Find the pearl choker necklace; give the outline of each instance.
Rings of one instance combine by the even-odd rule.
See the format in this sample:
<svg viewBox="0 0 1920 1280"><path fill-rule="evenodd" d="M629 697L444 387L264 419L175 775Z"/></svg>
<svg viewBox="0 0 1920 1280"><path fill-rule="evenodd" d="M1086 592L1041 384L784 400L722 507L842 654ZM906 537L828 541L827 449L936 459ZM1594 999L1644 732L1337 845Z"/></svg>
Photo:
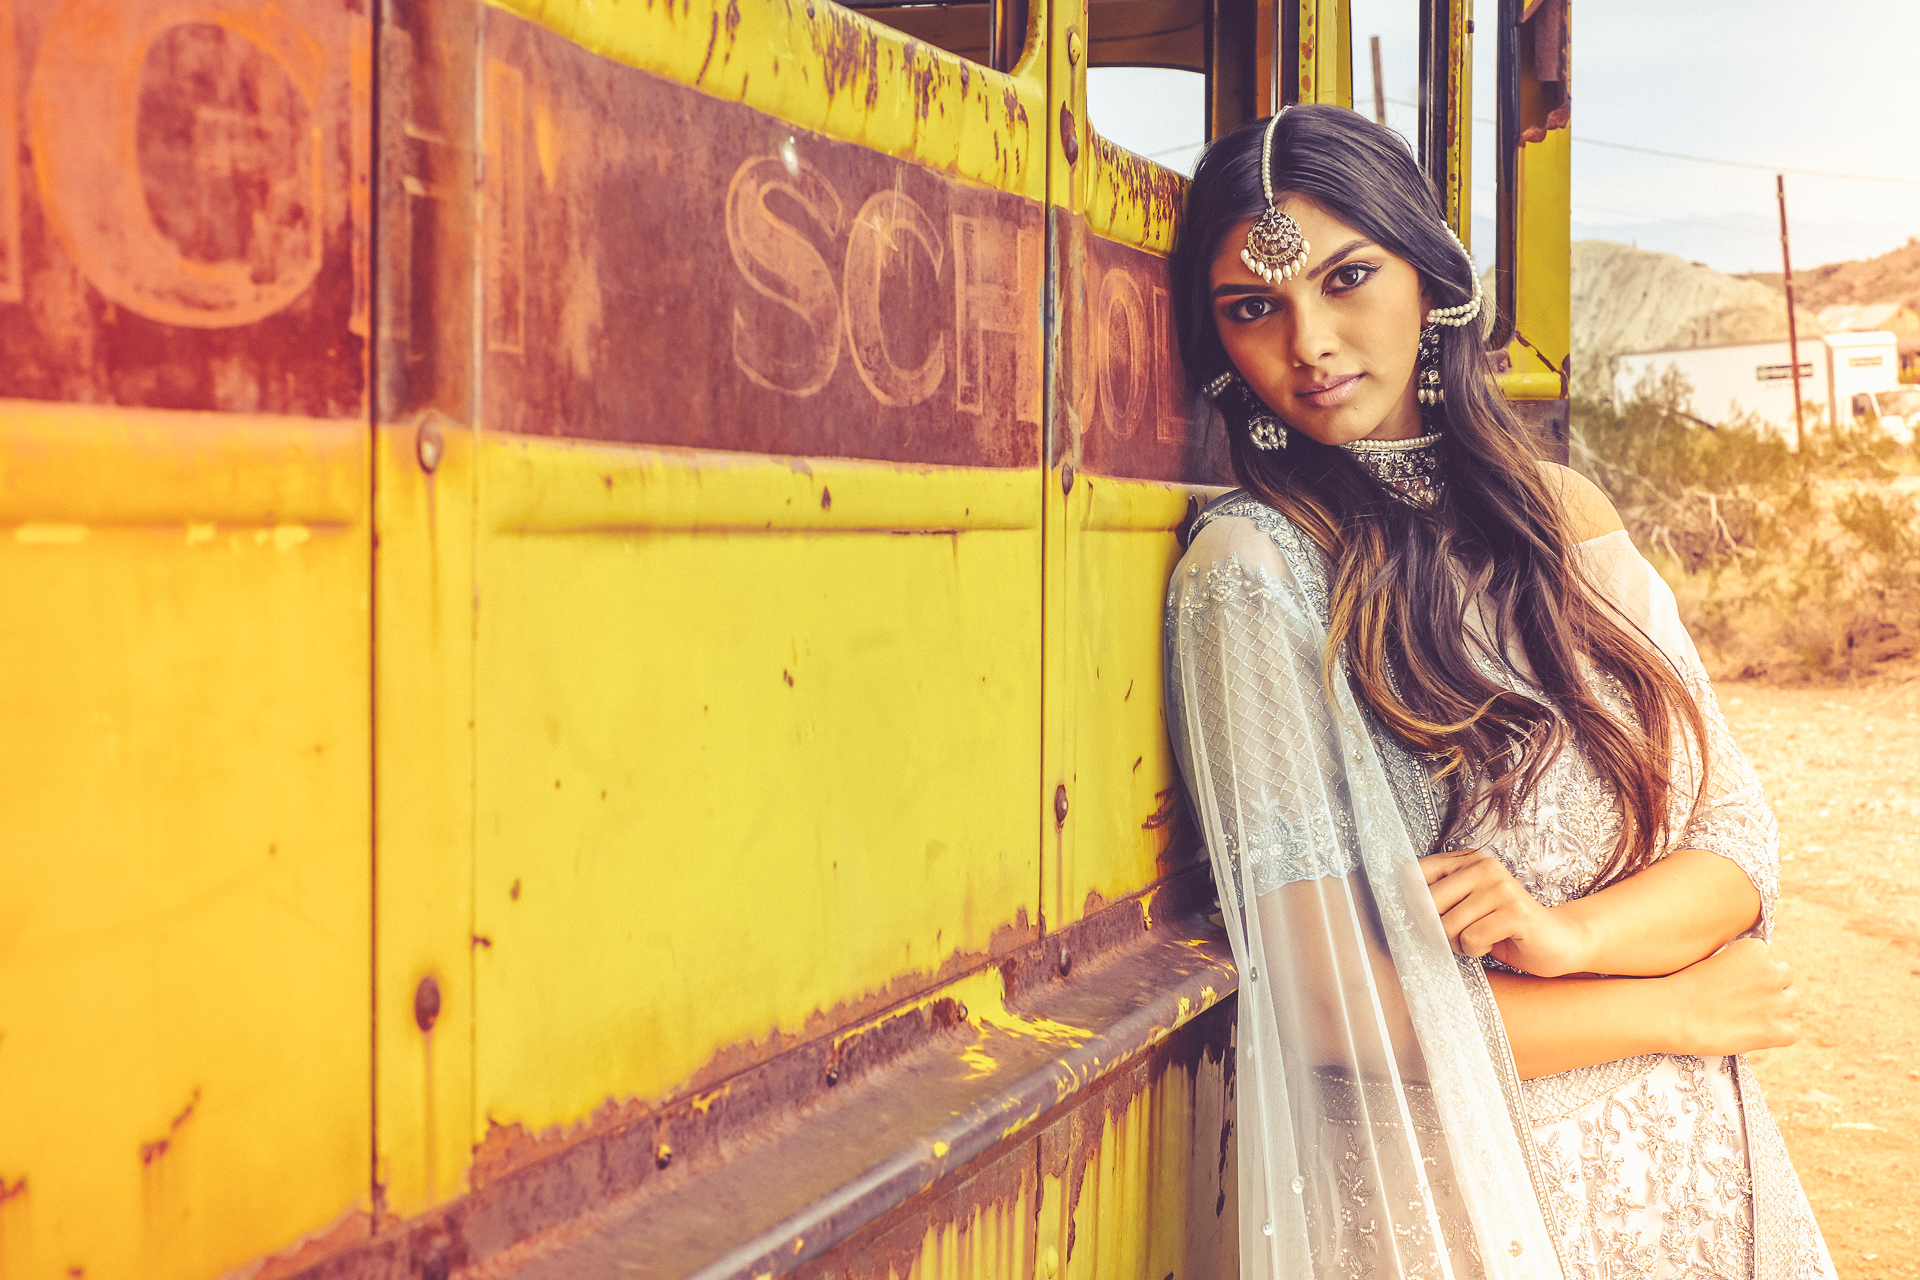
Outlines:
<svg viewBox="0 0 1920 1280"><path fill-rule="evenodd" d="M1438 497L1440 486L1438 443L1442 436L1438 432L1415 438L1379 441L1364 438L1340 446L1377 480L1413 505L1430 507Z"/></svg>

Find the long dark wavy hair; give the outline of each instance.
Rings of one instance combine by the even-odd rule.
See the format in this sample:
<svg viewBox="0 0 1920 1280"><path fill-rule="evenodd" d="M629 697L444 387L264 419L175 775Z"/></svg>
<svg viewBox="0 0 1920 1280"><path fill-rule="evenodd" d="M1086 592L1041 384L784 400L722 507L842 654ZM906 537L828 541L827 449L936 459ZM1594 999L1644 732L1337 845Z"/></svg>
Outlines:
<svg viewBox="0 0 1920 1280"><path fill-rule="evenodd" d="M1332 565L1326 672L1332 678L1342 657L1359 700L1406 746L1439 761L1450 796L1435 849L1450 849L1487 815L1504 825L1573 735L1618 799L1622 830L1600 882L1623 879L1658 857L1668 834L1673 750L1682 733L1705 778L1706 739L1699 710L1667 660L1583 576L1573 553L1573 534L1524 429L1494 385L1479 323L1439 329L1443 404L1425 410L1429 430L1440 430L1441 493L1431 508L1403 502L1344 451L1290 430L1287 449L1255 449L1242 414L1227 413L1232 462L1241 485L1295 522ZM1451 307L1472 297L1473 265L1446 230L1436 193L1399 135L1345 108L1306 104L1283 111L1273 137L1272 168L1276 198L1303 196L1416 268L1432 307ZM1171 265L1176 325L1186 367L1199 386L1232 367L1216 328L1210 268L1230 229L1266 208L1259 168L1265 120L1243 126L1210 145L1196 168ZM1544 702L1508 689L1483 673L1469 651L1466 610L1479 597L1489 603L1497 652L1523 652ZM1594 694L1590 675L1615 683L1631 714L1615 715Z"/></svg>

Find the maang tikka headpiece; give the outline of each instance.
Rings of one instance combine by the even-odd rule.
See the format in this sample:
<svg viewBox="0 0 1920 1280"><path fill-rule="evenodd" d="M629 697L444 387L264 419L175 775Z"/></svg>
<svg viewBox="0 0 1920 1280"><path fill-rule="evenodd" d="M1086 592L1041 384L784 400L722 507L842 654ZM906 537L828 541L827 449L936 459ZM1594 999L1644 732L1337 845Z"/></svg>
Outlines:
<svg viewBox="0 0 1920 1280"><path fill-rule="evenodd" d="M1271 166L1271 148L1274 131L1285 108L1272 117L1264 134L1261 152L1261 176L1267 207L1252 224L1240 256L1244 264L1257 275L1271 283L1293 277L1305 264L1311 248L1298 223L1275 205Z"/></svg>

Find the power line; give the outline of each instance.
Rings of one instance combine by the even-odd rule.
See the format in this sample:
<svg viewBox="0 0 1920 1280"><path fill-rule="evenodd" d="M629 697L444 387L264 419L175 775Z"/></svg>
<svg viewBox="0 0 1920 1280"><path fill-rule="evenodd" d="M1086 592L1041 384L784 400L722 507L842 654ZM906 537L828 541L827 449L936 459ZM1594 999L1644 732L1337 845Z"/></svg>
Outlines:
<svg viewBox="0 0 1920 1280"><path fill-rule="evenodd" d="M1695 163L1709 164L1770 173L1825 179L1871 182L1886 184L1920 186L1920 179L1874 175L1865 175L1813 170L1695 155L1572 135L1573 142L1585 145ZM1199 148L1202 143L1194 143L1149 154L1147 158L1157 160ZM1387 99L1396 106L1415 108L1418 104L1396 99ZM1492 118L1473 116L1474 122L1491 125L1496 123Z"/></svg>
<svg viewBox="0 0 1920 1280"><path fill-rule="evenodd" d="M1902 185L1920 185L1920 178L1910 178L1851 174L1803 169L1680 153L1572 135L1572 141L1582 144L1679 160L1747 169L1770 173L1830 179L1873 182ZM1418 103L1389 98L1394 105L1417 109ZM1489 117L1473 116L1474 123L1496 125L1496 121Z"/></svg>
<svg viewBox="0 0 1920 1280"><path fill-rule="evenodd" d="M1908 178L1851 174L1811 170L1693 155L1606 141L1574 135L1572 141L1582 144L1666 158L1796 176L1905 185L1920 185L1920 178Z"/></svg>

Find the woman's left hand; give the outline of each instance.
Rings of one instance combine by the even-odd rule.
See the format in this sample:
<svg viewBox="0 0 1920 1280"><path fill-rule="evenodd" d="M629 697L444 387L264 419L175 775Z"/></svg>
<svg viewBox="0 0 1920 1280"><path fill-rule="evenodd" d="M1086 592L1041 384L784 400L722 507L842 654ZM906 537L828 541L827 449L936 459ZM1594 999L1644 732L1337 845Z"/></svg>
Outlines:
<svg viewBox="0 0 1920 1280"><path fill-rule="evenodd" d="M1542 977L1557 977L1586 971L1586 937L1573 921L1536 901L1495 856L1479 850L1462 850L1420 858L1421 868L1450 944L1457 953L1473 957L1490 956L1521 972Z"/></svg>

